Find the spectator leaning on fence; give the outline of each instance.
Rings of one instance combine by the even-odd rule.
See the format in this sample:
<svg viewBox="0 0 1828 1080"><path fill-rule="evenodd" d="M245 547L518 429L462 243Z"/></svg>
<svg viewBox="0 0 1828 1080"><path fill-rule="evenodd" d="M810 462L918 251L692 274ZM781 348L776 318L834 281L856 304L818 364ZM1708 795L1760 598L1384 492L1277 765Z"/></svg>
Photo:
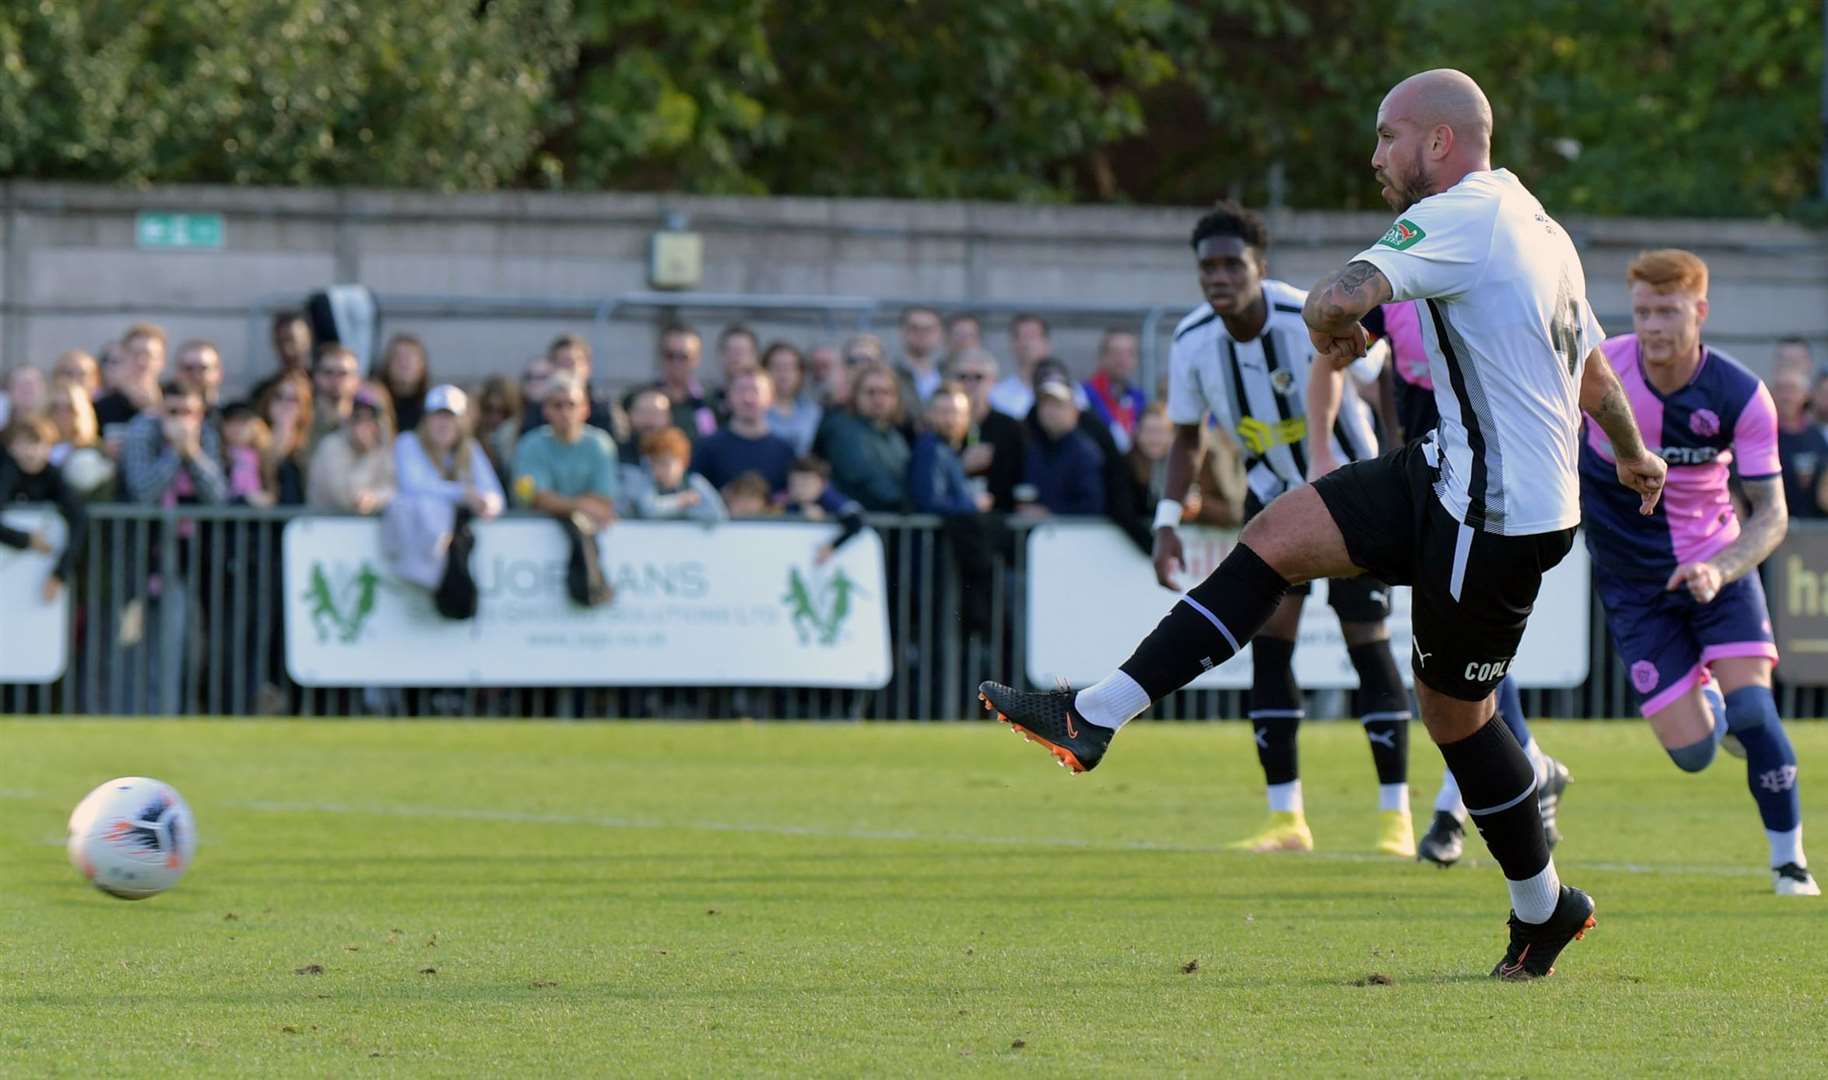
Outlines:
<svg viewBox="0 0 1828 1080"><path fill-rule="evenodd" d="M1126 452L1130 449L1138 419L1147 402L1145 393L1134 382L1139 360L1139 343L1136 335L1128 330L1110 329L1105 331L1098 351L1097 370L1082 388L1091 414L1108 427L1118 452Z"/></svg>
<svg viewBox="0 0 1828 1080"><path fill-rule="evenodd" d="M56 506L65 523L65 540L52 569L42 585L41 596L45 603L54 602L73 577L79 553L86 536L84 501L64 480L61 472L50 463L57 436L55 425L42 415L15 416L0 432L0 509L10 502L50 503ZM47 556L53 553L53 546L42 532L28 533L0 522L0 544L14 549L28 549Z"/></svg>
<svg viewBox="0 0 1828 1080"><path fill-rule="evenodd" d="M766 375L755 370L738 374L726 392L732 415L723 429L699 441L694 450L692 468L720 489L741 473L757 471L768 481L771 496L785 488L788 469L797 455L793 446L770 430L768 416L771 405L772 386Z"/></svg>
<svg viewBox="0 0 1828 1080"><path fill-rule="evenodd" d="M434 607L447 618L467 618L476 614L477 590L468 562L473 542L469 527L472 518L491 519L499 515L505 505L501 486L480 445L468 434L466 395L456 386L440 384L426 392L423 415L416 430L402 432L394 441L395 471L398 489L383 518L383 549L390 571L402 580L434 591Z"/></svg>
<svg viewBox="0 0 1828 1080"><path fill-rule="evenodd" d="M1025 482L1035 488L1035 504L1023 508L1026 512L1086 516L1105 514L1105 461L1098 447L1088 435L1079 430L1081 415L1070 384L1051 378L1038 386L1035 416L1038 434L1027 451Z"/></svg>
<svg viewBox="0 0 1828 1080"><path fill-rule="evenodd" d="M1023 478L1027 437L1022 421L993 409L989 400L990 389L996 382L998 367L995 356L983 348L968 348L955 354L950 362L950 376L964 391L970 406L970 417L961 458L967 474L985 482L996 510L1007 513L1015 509L1014 490Z"/></svg>
<svg viewBox="0 0 1828 1080"><path fill-rule="evenodd" d="M1048 324L1040 316L1026 313L1015 316L1008 328L1013 371L992 389L990 399L993 408L1019 419L1026 418L1033 407L1035 399L1034 385L1036 365L1051 353L1051 339Z"/></svg>
<svg viewBox="0 0 1828 1080"><path fill-rule="evenodd" d="M1792 366L1779 370L1772 380L1771 390L1778 421L1778 450L1789 515L1793 518L1828 518L1828 432L1809 415L1809 392L1806 373Z"/></svg>
<svg viewBox="0 0 1828 1080"><path fill-rule="evenodd" d="M383 349L378 363L373 366L370 377L381 383L388 393L400 432L416 430L425 411L425 402L431 382L429 355L423 341L412 334L396 334L389 339Z"/></svg>
<svg viewBox="0 0 1828 1080"><path fill-rule="evenodd" d="M271 383L256 404L256 411L269 429L270 439L263 463L265 486L274 495L278 505L291 506L302 505L305 500L314 410L312 380L301 371L289 371Z"/></svg>
<svg viewBox="0 0 1828 1080"><path fill-rule="evenodd" d="M601 573L595 537L615 522L619 484L616 446L606 431L587 423L591 405L585 384L573 374L554 375L543 405L546 423L522 436L514 457L512 490L518 503L556 518L571 542L567 583L568 593L574 601L587 607L608 602L613 594Z"/></svg>
<svg viewBox="0 0 1828 1080"><path fill-rule="evenodd" d="M942 381L941 363L944 339L944 328L940 314L931 307L913 306L903 310L899 322L901 353L895 368L899 383L904 414L910 417L920 415L925 403Z"/></svg>
<svg viewBox="0 0 1828 1080"><path fill-rule="evenodd" d="M228 500L227 480L221 465L219 432L207 419L201 396L193 386L180 380L170 380L161 387L162 400L158 410L141 414L129 424L123 439L120 473L128 501L144 505L167 506L197 504L220 505Z"/></svg>
<svg viewBox="0 0 1828 1080"><path fill-rule="evenodd" d="M385 389L377 383L369 383L355 393L347 423L324 437L313 453L308 476L307 502L311 507L366 515L382 512L396 492L394 445L395 429Z"/></svg>
<svg viewBox="0 0 1828 1080"><path fill-rule="evenodd" d="M835 536L821 544L815 551L815 562L823 563L838 549L860 532L864 524L863 509L858 503L836 491L830 484L830 465L821 459L810 455L796 460L789 472L788 485L781 507L784 516L816 522L830 520L838 523L840 530Z"/></svg>
<svg viewBox="0 0 1828 1080"><path fill-rule="evenodd" d="M643 435L640 449L643 465L635 474L623 473L629 480L629 491L625 494L635 516L644 519L684 519L709 523L722 520L728 515L717 489L702 476L688 470L693 446L684 433L676 427L667 426Z"/></svg>
<svg viewBox="0 0 1828 1080"><path fill-rule="evenodd" d="M130 327L121 340L106 374L111 389L96 402L97 416L105 437L111 427L127 423L157 404L159 387L166 363L167 338L163 328L141 322Z"/></svg>
<svg viewBox="0 0 1828 1080"><path fill-rule="evenodd" d="M940 384L929 399L924 417L924 430L917 436L911 452L909 495L914 512L947 516L973 514L993 509L994 500L987 490L981 490L968 478L960 456L970 426L969 399L958 383L945 382Z"/></svg>
<svg viewBox="0 0 1828 1080"><path fill-rule="evenodd" d="M907 508L907 478L911 454L909 444L900 429L902 421L898 383L894 372L885 363L867 363L853 374L853 408L828 414L815 441L815 453L832 465L832 484L872 513L900 513Z"/></svg>
<svg viewBox="0 0 1828 1080"><path fill-rule="evenodd" d="M823 415L822 405L807 391L805 358L795 346L778 340L763 351L762 369L772 384L772 404L767 414L769 429L793 446L797 455L808 453Z"/></svg>

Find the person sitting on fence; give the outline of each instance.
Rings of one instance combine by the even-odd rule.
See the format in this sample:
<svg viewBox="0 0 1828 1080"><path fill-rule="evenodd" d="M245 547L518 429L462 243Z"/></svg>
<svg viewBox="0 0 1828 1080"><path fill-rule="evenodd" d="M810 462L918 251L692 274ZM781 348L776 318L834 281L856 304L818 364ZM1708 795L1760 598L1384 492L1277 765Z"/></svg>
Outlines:
<svg viewBox="0 0 1828 1080"><path fill-rule="evenodd" d="M45 603L54 602L73 577L79 553L86 537L84 503L78 493L64 481L61 471L51 465L51 455L57 439L56 425L40 414L14 417L0 433L0 508L9 502L53 503L65 522L65 540L52 569L42 585L41 595ZM0 522L0 545L50 555L54 548L43 531L28 533Z"/></svg>
<svg viewBox="0 0 1828 1080"><path fill-rule="evenodd" d="M974 514L990 510L995 503L988 491L977 486L968 478L960 456L970 424L968 396L957 382L943 382L935 389L928 401L925 413L925 429L916 439L912 450L909 483L910 498L915 512L946 516Z"/></svg>
<svg viewBox="0 0 1828 1080"><path fill-rule="evenodd" d="M272 492L278 505L287 506L303 505L305 501L314 405L311 379L301 371L290 371L270 382L265 392L257 401L256 410L267 425L270 436L263 464L267 489Z"/></svg>
<svg viewBox="0 0 1828 1080"><path fill-rule="evenodd" d="M456 386L441 384L426 392L424 414L417 429L400 433L393 443L398 490L383 517L383 553L391 572L402 580L434 591L434 607L447 618L468 619L477 611L478 592L468 561L475 540L469 526L473 519L494 519L504 507L503 490L482 448L468 432L468 397Z"/></svg>
<svg viewBox="0 0 1828 1080"><path fill-rule="evenodd" d="M573 375L561 374L554 377L542 405L547 423L523 435L515 452L513 488L517 503L555 517L565 532L571 545L566 589L574 602L589 607L609 602L614 592L602 575L596 537L615 521L619 482L616 446L607 432L586 423L591 407L584 383Z"/></svg>
<svg viewBox="0 0 1828 1080"><path fill-rule="evenodd" d="M115 467L102 450L99 430L92 401L82 384L58 378L53 381L45 414L57 428L58 440L53 449L51 463L63 473L64 479L86 499L102 498L115 478Z"/></svg>
<svg viewBox="0 0 1828 1080"><path fill-rule="evenodd" d="M402 432L416 431L426 409L425 402L431 382L428 351L421 339L411 334L396 334L387 341L379 361L371 367L370 378L380 382L389 395L398 429Z"/></svg>
<svg viewBox="0 0 1828 1080"><path fill-rule="evenodd" d="M120 472L127 501L144 505L222 504L228 500L227 478L220 465L220 436L215 426L207 422L202 397L191 384L178 380L169 380L160 388L162 400L159 410L142 414L129 424L123 442Z"/></svg>
<svg viewBox="0 0 1828 1080"><path fill-rule="evenodd" d="M237 402L224 409L220 420L225 470L227 475L230 502L258 507L271 507L276 501L275 493L267 486L265 465L271 444L271 433L265 421L247 403Z"/></svg>
<svg viewBox="0 0 1828 1080"><path fill-rule="evenodd" d="M797 347L783 340L769 344L763 355L762 369L772 383L773 403L766 415L770 429L794 447L796 454L808 454L823 414L823 409L818 401L808 390L806 379L806 360Z"/></svg>
<svg viewBox="0 0 1828 1080"><path fill-rule="evenodd" d="M793 446L770 430L768 416L772 401L772 386L767 376L757 371L745 371L737 374L725 391L731 418L723 429L699 441L694 450L693 469L721 488L743 472L757 471L769 482L771 494L784 490L788 470L796 455Z"/></svg>
<svg viewBox="0 0 1828 1080"><path fill-rule="evenodd" d="M1027 513L1092 516L1105 513L1104 457L1092 439L1079 429L1081 416L1070 383L1051 378L1036 387L1035 421L1037 436L1028 448L1025 481L1034 488L1035 501L1022 508Z"/></svg>
<svg viewBox="0 0 1828 1080"><path fill-rule="evenodd" d="M689 472L692 445L684 432L675 427L668 426L643 436L640 449L644 465L633 474L624 474L630 481L626 495L634 516L644 519L685 519L709 523L724 520L728 515L718 490L700 474Z"/></svg>
<svg viewBox="0 0 1828 1080"><path fill-rule="evenodd" d="M344 425L351 415L356 395L362 384L359 360L354 352L342 344L330 343L319 348L312 372L313 394L313 417L306 453L308 458L328 435Z"/></svg>
<svg viewBox="0 0 1828 1080"><path fill-rule="evenodd" d="M783 516L800 518L809 521L836 521L840 527L839 533L819 546L815 553L815 560L823 564L833 553L860 532L864 524L863 509L857 502L842 495L830 485L830 465L821 459L810 455L796 460L789 472L787 489L781 507Z"/></svg>
<svg viewBox="0 0 1828 1080"><path fill-rule="evenodd" d="M385 389L377 383L368 383L356 392L347 423L322 441L314 452L308 478L307 503L313 507L367 515L381 512L391 502L396 490L394 455L394 427L391 408Z"/></svg>
<svg viewBox="0 0 1828 1080"><path fill-rule="evenodd" d="M725 506L731 518L750 518L767 516L775 512L768 480L760 472L750 471L738 475L722 488L721 495Z"/></svg>
<svg viewBox="0 0 1828 1080"><path fill-rule="evenodd" d="M870 362L853 373L853 408L828 414L815 441L815 453L832 465L832 483L844 494L858 501L867 512L898 513L906 510L908 468L911 456L908 442L899 428L902 421L898 382L892 369L880 362Z"/></svg>

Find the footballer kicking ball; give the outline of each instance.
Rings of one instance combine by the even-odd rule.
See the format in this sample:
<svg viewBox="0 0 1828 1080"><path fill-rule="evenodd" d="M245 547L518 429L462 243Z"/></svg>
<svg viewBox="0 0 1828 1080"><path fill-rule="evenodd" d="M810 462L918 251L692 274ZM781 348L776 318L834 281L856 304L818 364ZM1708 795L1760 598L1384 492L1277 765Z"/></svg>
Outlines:
<svg viewBox="0 0 1828 1080"><path fill-rule="evenodd" d="M176 790L164 782L142 777L125 777L108 781L96 788L79 803L69 819L67 849L71 864L97 888L117 898L135 900L151 897L176 885L191 863L196 848L196 833L190 810Z"/></svg>

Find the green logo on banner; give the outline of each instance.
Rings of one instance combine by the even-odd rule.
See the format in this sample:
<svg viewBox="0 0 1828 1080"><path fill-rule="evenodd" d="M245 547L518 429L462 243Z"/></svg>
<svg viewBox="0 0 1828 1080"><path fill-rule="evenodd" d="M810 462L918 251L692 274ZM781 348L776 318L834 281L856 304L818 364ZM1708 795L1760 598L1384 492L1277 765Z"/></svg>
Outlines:
<svg viewBox="0 0 1828 1080"><path fill-rule="evenodd" d="M359 637L375 606L380 576L368 562L362 562L358 571L353 577L343 582L340 589L333 587L321 561L313 563L309 583L304 599L310 606L311 618L321 644L335 638L343 643L354 643Z"/></svg>
<svg viewBox="0 0 1828 1080"><path fill-rule="evenodd" d="M781 599L788 609L791 622L802 644L834 645L845 621L852 612L852 595L857 592L857 583L840 568L823 580L810 580L796 567L790 569L786 594Z"/></svg>
<svg viewBox="0 0 1828 1080"><path fill-rule="evenodd" d="M1390 227L1377 243L1400 251L1408 249L1426 237L1425 232L1413 222L1407 219L1400 219Z"/></svg>

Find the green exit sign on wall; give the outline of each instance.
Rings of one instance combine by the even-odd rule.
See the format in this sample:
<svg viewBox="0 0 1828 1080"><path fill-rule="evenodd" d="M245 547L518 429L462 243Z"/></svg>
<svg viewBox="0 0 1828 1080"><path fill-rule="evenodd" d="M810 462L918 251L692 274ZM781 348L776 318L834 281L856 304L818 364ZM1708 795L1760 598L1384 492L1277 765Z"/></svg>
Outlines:
<svg viewBox="0 0 1828 1080"><path fill-rule="evenodd" d="M225 242L225 224L222 214L213 213L140 212L136 219L136 246L140 248L165 249L221 249Z"/></svg>

